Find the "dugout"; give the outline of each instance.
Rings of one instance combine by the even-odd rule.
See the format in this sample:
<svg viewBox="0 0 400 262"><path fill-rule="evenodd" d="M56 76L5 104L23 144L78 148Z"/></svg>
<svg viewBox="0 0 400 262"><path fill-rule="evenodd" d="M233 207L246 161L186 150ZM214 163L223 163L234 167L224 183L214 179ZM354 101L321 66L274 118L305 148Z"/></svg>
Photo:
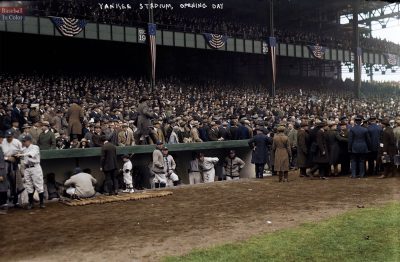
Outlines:
<svg viewBox="0 0 400 262"><path fill-rule="evenodd" d="M216 167L216 176L222 175L223 169L223 161L231 149L235 150L238 157L239 157L247 164L241 172L241 178L250 178L255 177L254 165L251 162L251 149L249 148L247 139L237 141L225 141L168 145L170 153L176 161L177 167L176 171L184 184L189 184L188 174L189 164L192 159L192 153L202 152L207 156L217 157L221 160ZM88 148L86 149L45 150L41 150L41 163L44 175L51 173L55 173L56 182L62 183L70 177L74 168L79 167L82 169L90 169L94 177L98 180L98 184L102 184L104 180L104 175L100 170L100 164L101 148ZM138 145L140 146L117 147L118 161L122 169L122 161L121 156L125 154L134 154L132 159L135 172L142 172L145 178L149 176L147 169L152 160L152 153L155 148L153 145ZM151 185L147 184L148 188Z"/></svg>

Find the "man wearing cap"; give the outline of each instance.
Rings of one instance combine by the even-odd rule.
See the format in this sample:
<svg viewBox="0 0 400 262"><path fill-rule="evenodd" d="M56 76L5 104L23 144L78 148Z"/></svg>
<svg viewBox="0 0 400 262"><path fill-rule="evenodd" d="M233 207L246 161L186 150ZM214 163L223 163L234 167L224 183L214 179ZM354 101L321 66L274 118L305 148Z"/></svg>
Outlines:
<svg viewBox="0 0 400 262"><path fill-rule="evenodd" d="M166 177L164 169L165 169L164 162L164 157L161 150L162 150L163 146L164 145L162 141L157 141L155 150L153 151L152 158L152 166L151 170L155 177L154 178L155 188L166 187L167 180Z"/></svg>
<svg viewBox="0 0 400 262"><path fill-rule="evenodd" d="M394 135L393 129L390 125L389 119L384 119L382 122L383 129L382 136L382 145L381 143L382 148L383 156L388 156L389 160L388 162L384 163L383 164L384 170L384 174L379 177L380 178L384 178L388 177L393 176L395 175L394 158L397 152L396 141Z"/></svg>
<svg viewBox="0 0 400 262"><path fill-rule="evenodd" d="M24 167L24 171L25 185L28 195L29 201L28 209L32 209L34 203L33 196L35 189L39 195L40 204L40 208L45 208L44 203L44 187L43 174L42 169L40 165L40 151L38 146L32 144L32 137L29 135L25 135L22 139L24 147L22 153L15 155L22 158L21 162Z"/></svg>
<svg viewBox="0 0 400 262"><path fill-rule="evenodd" d="M302 122L300 126L300 128L297 133L297 165L300 170L300 177L307 177L308 175L306 171L307 169L310 165L309 157L310 141L308 130L308 123L304 122Z"/></svg>
<svg viewBox="0 0 400 262"><path fill-rule="evenodd" d="M12 122L12 128L11 126L10 130L13 134L13 137L17 139L18 139L21 134L21 132L19 128L19 121L15 119Z"/></svg>
<svg viewBox="0 0 400 262"><path fill-rule="evenodd" d="M129 155L124 155L122 158L122 159L124 163L122 169L123 177L126 188L123 192L126 193L134 193L133 181L132 176L132 168L133 168L131 160Z"/></svg>
<svg viewBox="0 0 400 262"><path fill-rule="evenodd" d="M5 138L2 142L2 147L5 158L6 163L6 167L8 178L10 185L11 196L13 197L13 204L18 206L18 191L22 191L22 183L18 169L18 160L15 156L19 153L21 153L23 149L22 143L17 139L14 138L11 130L7 130L5 134Z"/></svg>
<svg viewBox="0 0 400 262"><path fill-rule="evenodd" d="M12 121L17 121L20 127L22 127L26 122L25 118L24 117L23 113L21 109L22 101L18 99L15 102L15 104L12 110L11 117L14 120Z"/></svg>
<svg viewBox="0 0 400 262"><path fill-rule="evenodd" d="M232 139L231 138L230 128L228 126L228 122L224 121L222 124L222 125L219 129L219 135L224 141Z"/></svg>
<svg viewBox="0 0 400 262"><path fill-rule="evenodd" d="M35 122L37 123L34 123L33 127L29 129L29 132L32 137L32 143L36 145L37 145L37 142L41 133L42 133L41 124L40 122Z"/></svg>
<svg viewBox="0 0 400 262"><path fill-rule="evenodd" d="M192 155L192 159L190 162L190 167L188 171L189 177L189 182L191 185L194 184L200 184L202 180L202 179L199 166L199 160L198 155L196 155L193 151Z"/></svg>
<svg viewBox="0 0 400 262"><path fill-rule="evenodd" d="M349 139L348 150L351 154L351 166L352 178L356 178L358 173L361 178L365 176L365 159L367 154L370 150L369 149L371 146L371 141L370 136L367 129L361 126L362 122L362 118L358 116L354 119L355 125L351 128L349 132Z"/></svg>
<svg viewBox="0 0 400 262"><path fill-rule="evenodd" d="M54 133L49 129L50 125L48 121L43 121L42 124L42 132L39 136L37 143L38 147L39 145L40 150L45 150L56 149L56 139Z"/></svg>
<svg viewBox="0 0 400 262"><path fill-rule="evenodd" d="M74 173L69 179L65 181L64 185L69 188L66 189L66 193L72 197L70 198L89 198L95 196L96 192L94 187L97 182L97 180L90 174L83 172L82 171L79 167L75 168Z"/></svg>
<svg viewBox="0 0 400 262"><path fill-rule="evenodd" d="M226 178L226 180L236 180L240 178L240 174L241 168L242 170L245 165L245 164L243 160L236 156L236 154L234 150L230 150L228 155L225 159L224 163L224 167Z"/></svg>
<svg viewBox="0 0 400 262"><path fill-rule="evenodd" d="M30 133L31 126L29 124L25 124L22 129L23 131L19 136L17 139L21 141L22 137L26 135L29 135Z"/></svg>
<svg viewBox="0 0 400 262"><path fill-rule="evenodd" d="M371 152L367 154L368 162L368 174L369 176L376 175L378 172L375 165L375 161L377 160L378 153L380 146L380 140L382 132L382 128L376 124L376 117L372 116L369 120L369 124L367 128L371 139L371 146L370 150Z"/></svg>
<svg viewBox="0 0 400 262"><path fill-rule="evenodd" d="M169 151L167 147L163 147L162 150L162 152L164 160L164 171L166 175L167 178L172 181L174 186L177 186L179 183L179 178L175 171L176 167L176 163L174 159L170 154L169 156Z"/></svg>

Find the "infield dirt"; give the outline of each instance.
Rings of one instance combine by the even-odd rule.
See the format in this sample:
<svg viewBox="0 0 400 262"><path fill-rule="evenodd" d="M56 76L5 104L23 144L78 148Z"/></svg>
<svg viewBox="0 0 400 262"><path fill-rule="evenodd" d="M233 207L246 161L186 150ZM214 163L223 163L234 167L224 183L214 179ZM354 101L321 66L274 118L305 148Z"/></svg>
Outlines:
<svg viewBox="0 0 400 262"><path fill-rule="evenodd" d="M225 243L234 243L258 234L298 225L302 223L322 220L362 206L369 207L400 200L400 178L378 179L373 177L362 179L336 178L325 180L299 178L295 175L290 175L290 183L278 184L276 176L261 180L249 179L231 182L221 182L191 186L183 186L173 190L173 195L161 198L76 207L70 207L57 203L50 203L45 210L10 210L8 215L1 216L0 245L0 261L157 261L168 255L181 255L197 248L203 248Z"/></svg>

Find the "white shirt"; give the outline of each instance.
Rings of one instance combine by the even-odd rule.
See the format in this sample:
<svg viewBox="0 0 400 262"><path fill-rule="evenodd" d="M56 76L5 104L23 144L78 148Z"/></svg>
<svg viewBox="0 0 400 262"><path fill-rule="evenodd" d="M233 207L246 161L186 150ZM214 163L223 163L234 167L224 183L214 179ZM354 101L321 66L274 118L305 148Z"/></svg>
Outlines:
<svg viewBox="0 0 400 262"><path fill-rule="evenodd" d="M176 168L176 164L172 156L170 155L166 155L168 156L164 156L164 170L167 174L170 171L174 170Z"/></svg>
<svg viewBox="0 0 400 262"><path fill-rule="evenodd" d="M2 146L3 152L5 156L12 156L16 154L21 153L23 149L22 143L18 140L14 138L10 143L5 139L3 139Z"/></svg>
<svg viewBox="0 0 400 262"><path fill-rule="evenodd" d="M214 168L214 166L219 160L219 158L213 157L204 157L204 161L203 162L199 161L199 166L203 171L207 171L213 168Z"/></svg>
<svg viewBox="0 0 400 262"><path fill-rule="evenodd" d="M23 158L23 163L26 165L32 164L36 164L40 163L40 150L38 146L32 144L28 147L25 147L22 152L24 157Z"/></svg>
<svg viewBox="0 0 400 262"><path fill-rule="evenodd" d="M129 159L127 162L124 162L123 166L123 170L122 168L124 174L130 174L132 169L132 163ZM126 170L129 170L127 173Z"/></svg>

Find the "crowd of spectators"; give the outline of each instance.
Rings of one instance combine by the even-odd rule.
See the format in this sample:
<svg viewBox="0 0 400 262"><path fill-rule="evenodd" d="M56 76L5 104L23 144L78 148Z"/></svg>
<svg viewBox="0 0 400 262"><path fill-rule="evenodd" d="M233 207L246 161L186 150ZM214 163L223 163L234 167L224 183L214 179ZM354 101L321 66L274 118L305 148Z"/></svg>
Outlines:
<svg viewBox="0 0 400 262"><path fill-rule="evenodd" d="M250 21L239 20L235 17L221 10L197 9L192 10L175 8L174 10L170 10L154 9L154 19L160 29L165 29L188 32L199 33L215 33L229 35L227 36L249 39L262 40L269 36L269 32L266 26ZM38 1L32 3L33 14L45 16L55 16L83 18L93 22L112 24L136 26L145 26L148 21L148 13L147 9L140 9L136 7L128 9L108 9L100 8L99 4L95 2L85 1ZM307 29L295 30L284 28L277 28L274 32L279 42L288 43L318 44L333 48L351 49L352 36L339 28L332 30L316 30L312 31L312 28ZM360 40L360 45L364 50L394 53L400 53L400 46L392 42L382 39L367 37L362 37Z"/></svg>
<svg viewBox="0 0 400 262"><path fill-rule="evenodd" d="M363 98L355 99L346 82L330 80L317 82L313 79L298 81L302 83L283 82L277 91L277 96L273 98L269 96L266 87L261 85L224 83L216 81L185 81L172 78L158 81L152 93L147 81L124 76L113 77L99 76L20 74L11 74L1 73L0 84L2 86L0 112L0 130L4 131L12 129L17 139L22 133L30 133L37 144L43 149L83 148L101 146L100 139L101 135L106 135L109 141L118 146L124 146L142 143L152 143L152 139L138 142L134 137L137 127L139 101L146 92L149 96L148 105L154 116L152 120L152 134L158 140L168 143L184 143L244 139L250 138L255 127L262 125L272 129L278 125L298 122L303 118L312 119L329 119L335 122L344 117L350 119L357 115L362 115L366 118L373 116L380 118L394 118L400 115L398 85L390 84L380 87L370 84L363 84ZM72 132L71 108L76 104L82 131ZM54 136L39 137L41 132L51 130Z"/></svg>

